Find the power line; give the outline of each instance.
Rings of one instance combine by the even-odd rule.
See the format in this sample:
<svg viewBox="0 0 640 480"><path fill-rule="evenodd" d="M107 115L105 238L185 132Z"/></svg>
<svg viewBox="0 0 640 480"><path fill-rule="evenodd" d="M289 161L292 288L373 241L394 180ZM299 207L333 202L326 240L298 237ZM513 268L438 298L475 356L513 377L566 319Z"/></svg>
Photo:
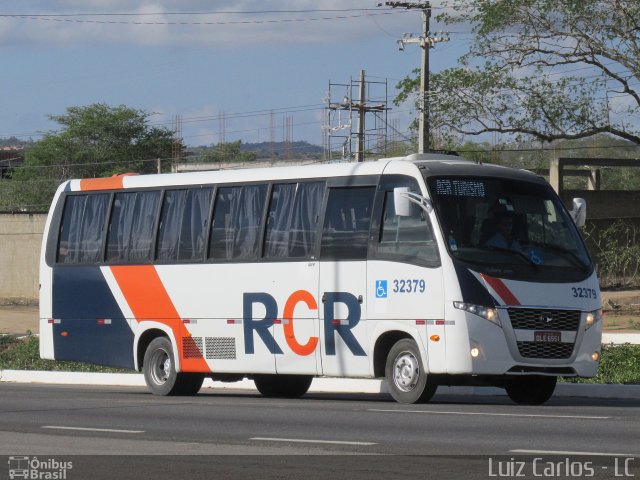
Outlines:
<svg viewBox="0 0 640 480"><path fill-rule="evenodd" d="M321 110L325 106L322 104L307 104L309 105L304 105L288 107L283 107L250 111L231 113L225 112L224 117L226 119L244 118L264 116L268 116L272 113L277 114L284 114L306 112L310 111ZM195 116L183 115L183 123L194 123L212 121L219 121L222 117L223 113L213 115ZM157 122L149 122L149 125L170 125L170 122L164 121Z"/></svg>
<svg viewBox="0 0 640 480"><path fill-rule="evenodd" d="M96 12L74 13L45 13L39 14L17 13L12 13L0 14L0 17L12 17L26 15L33 17L82 17L86 16L103 17L117 17L122 16L133 17L156 16L200 16L215 15L238 14L261 14L294 13L320 13L380 11L380 8L345 8L343 9L299 9L277 10L258 10L236 11L221 10L205 12ZM392 9L382 9L386 11Z"/></svg>
<svg viewBox="0 0 640 480"><path fill-rule="evenodd" d="M272 112L280 114L305 112L323 109L324 104L307 104L305 105L291 106L232 113L225 112L224 116L227 119L256 117L269 115ZM212 121L218 121L222 118L220 113L215 115L182 115L183 123L194 123ZM46 132L38 131L22 133L14 133L0 134L0 137L5 138L14 137L19 138L40 135L60 133L60 130L47 130ZM173 122L171 119L164 121L150 121L147 125L154 126L172 126Z"/></svg>
<svg viewBox="0 0 640 480"><path fill-rule="evenodd" d="M200 26L241 25L292 23L315 21L320 21L339 20L393 15L398 12L377 12L371 13L317 17L292 18L276 19L246 20L212 21L136 21L114 20L92 20L78 19L74 17L62 17L27 15L22 14L12 15L0 15L0 17L24 20L46 21L64 23L93 24L118 25L140 25L149 26L158 25L181 26Z"/></svg>

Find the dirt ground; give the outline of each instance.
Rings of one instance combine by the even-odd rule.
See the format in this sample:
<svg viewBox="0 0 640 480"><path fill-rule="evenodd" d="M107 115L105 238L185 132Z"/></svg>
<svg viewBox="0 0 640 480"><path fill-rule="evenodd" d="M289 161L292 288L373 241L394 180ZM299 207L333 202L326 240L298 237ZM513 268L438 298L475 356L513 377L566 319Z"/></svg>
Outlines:
<svg viewBox="0 0 640 480"><path fill-rule="evenodd" d="M628 331L636 331L640 333L640 290L634 290L632 291L606 291L602 292L602 296L604 313L604 326L605 330L613 332Z"/></svg>
<svg viewBox="0 0 640 480"><path fill-rule="evenodd" d="M25 333L29 331L37 333L39 329L39 314L37 306L0 306L0 334L11 333Z"/></svg>
<svg viewBox="0 0 640 480"><path fill-rule="evenodd" d="M603 306L605 311L604 320L604 330L612 332L635 331L640 332L640 289L631 291L609 291L602 292ZM38 321L39 314L37 306L26 306L20 305L12 306L0 305L0 334L13 333L26 333L27 331L38 332L39 328Z"/></svg>

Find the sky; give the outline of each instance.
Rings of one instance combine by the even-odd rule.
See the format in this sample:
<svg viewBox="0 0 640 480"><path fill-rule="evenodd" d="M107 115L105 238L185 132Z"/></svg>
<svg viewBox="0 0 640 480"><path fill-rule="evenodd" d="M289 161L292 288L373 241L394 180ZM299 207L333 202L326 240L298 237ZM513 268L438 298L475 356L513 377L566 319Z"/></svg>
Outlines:
<svg viewBox="0 0 640 480"><path fill-rule="evenodd" d="M224 111L224 141L283 141L285 117L292 119L292 139L323 145L323 102L331 83L348 83L365 69L368 81L388 81L389 121L404 135L415 113L409 106L395 107L392 103L397 82L420 65L420 47L408 44L402 53L396 42L405 32L419 34L422 28L419 10L378 8L374 0L240 0L236 1L172 0L139 1L119 0L0 1L0 53L3 64L1 81L0 137L37 138L59 126L47 117L64 113L67 107L103 103L129 106L149 112L149 123L173 128L176 116L181 116L183 141L189 146L210 145L220 142L220 114ZM439 44L431 53L431 71L453 67L470 39L468 35L452 33L450 42ZM332 88L333 96L342 98L341 86ZM438 1L433 1L434 15L441 8ZM432 34L443 27L432 22Z"/></svg>

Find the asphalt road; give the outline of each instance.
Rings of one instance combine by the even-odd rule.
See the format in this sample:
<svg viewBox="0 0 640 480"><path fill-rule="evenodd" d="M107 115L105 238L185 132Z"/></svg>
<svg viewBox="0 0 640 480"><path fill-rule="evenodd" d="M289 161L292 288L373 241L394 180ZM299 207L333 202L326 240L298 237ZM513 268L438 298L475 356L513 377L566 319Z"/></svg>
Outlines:
<svg viewBox="0 0 640 480"><path fill-rule="evenodd" d="M196 397L154 397L141 388L92 387L4 384L0 385L0 455L76 459L76 469L65 478L82 478L82 467L92 470L91 478L133 478L126 475L156 472L152 478L175 478L168 468L196 468L188 478L340 478L349 471L349 478L387 478L428 468L442 470L465 468L469 478L486 478L489 458L493 458L494 474L500 465L507 471L519 457L555 456L577 462L587 454L597 454L611 460L626 455L636 459L627 464L640 478L640 400L605 400L558 398L539 408L513 405L506 398L488 397L437 396L426 405L399 405L386 396L310 394L301 399L268 399L252 393L205 390ZM345 455L397 455L401 457L341 457ZM212 454L216 456L215 476L211 475ZM111 457L76 457L80 455L107 455ZM98 470L109 473L103 477L95 474ZM6 473L0 463L0 479Z"/></svg>

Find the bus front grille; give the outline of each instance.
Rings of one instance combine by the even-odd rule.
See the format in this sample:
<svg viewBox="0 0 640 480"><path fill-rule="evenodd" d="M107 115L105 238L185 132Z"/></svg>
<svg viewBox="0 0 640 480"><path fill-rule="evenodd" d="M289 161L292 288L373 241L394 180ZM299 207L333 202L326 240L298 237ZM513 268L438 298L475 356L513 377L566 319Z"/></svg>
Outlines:
<svg viewBox="0 0 640 480"><path fill-rule="evenodd" d="M574 343L550 342L536 342L518 341L517 344L520 355L524 358L555 359L563 359L571 357L574 347Z"/></svg>
<svg viewBox="0 0 640 480"><path fill-rule="evenodd" d="M539 309L531 308L508 308L507 310L513 329L534 330L573 331L578 330L580 324L581 312L576 310Z"/></svg>

